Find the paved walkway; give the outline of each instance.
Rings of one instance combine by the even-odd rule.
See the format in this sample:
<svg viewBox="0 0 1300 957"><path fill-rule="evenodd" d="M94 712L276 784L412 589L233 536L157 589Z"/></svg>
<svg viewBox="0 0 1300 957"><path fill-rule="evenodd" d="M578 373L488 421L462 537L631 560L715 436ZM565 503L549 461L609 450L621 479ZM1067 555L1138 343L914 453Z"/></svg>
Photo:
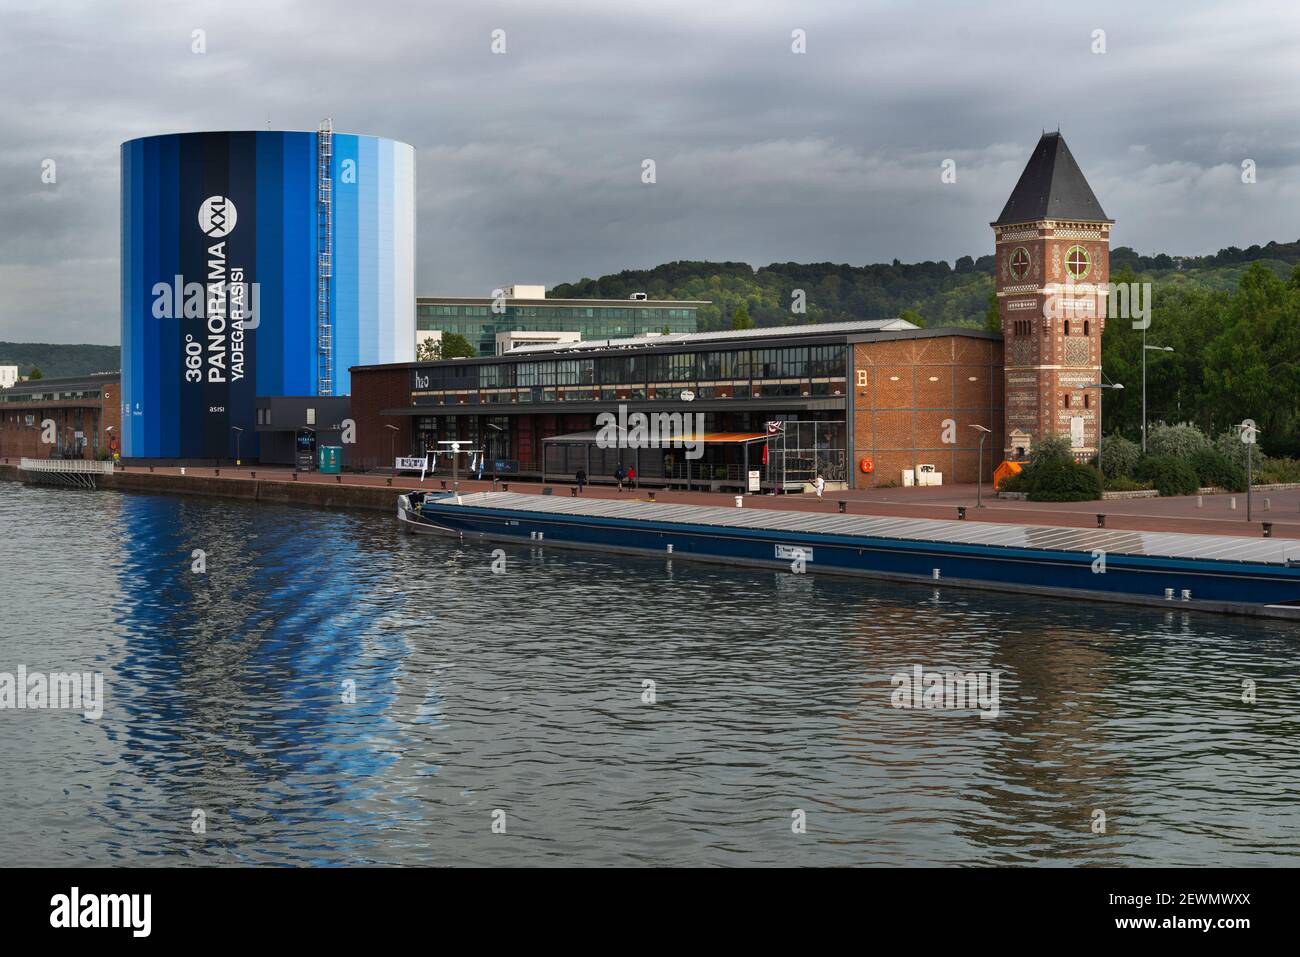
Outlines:
<svg viewBox="0 0 1300 957"><path fill-rule="evenodd" d="M1205 495L1198 506L1197 496L1071 503L1037 503L996 499L985 485L983 508L977 509L975 485L953 485L934 488L899 488L830 492L820 501L813 495L745 495L744 507L835 513L842 500L848 513L901 517L956 519L958 505L967 507L967 520L1096 528L1098 512L1106 515L1106 527L1113 529L1181 532L1261 537L1263 521L1273 523L1273 537L1300 538L1300 489L1254 492L1251 522L1246 521L1246 495ZM416 474L400 474L395 478L383 473L329 475L297 473L286 467L186 468L186 475L224 479L337 484L386 488L439 490L454 483L442 474L420 481ZM648 498L652 492L658 502L734 506L735 494L651 489L617 491L615 486L595 485L584 490L584 498ZM536 481L502 481L511 491L541 495L542 485ZM492 490L493 482L461 479L462 492ZM550 483L554 494L571 494L572 483ZM181 468L155 467L155 473L179 475ZM131 473L148 471L147 467L129 466Z"/></svg>

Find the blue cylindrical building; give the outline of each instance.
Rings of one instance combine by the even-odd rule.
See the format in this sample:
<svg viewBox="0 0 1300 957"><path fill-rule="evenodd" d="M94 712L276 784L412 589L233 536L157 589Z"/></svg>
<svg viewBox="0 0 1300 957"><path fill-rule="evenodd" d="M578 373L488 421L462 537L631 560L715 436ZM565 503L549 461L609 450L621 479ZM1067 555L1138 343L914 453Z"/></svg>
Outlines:
<svg viewBox="0 0 1300 957"><path fill-rule="evenodd" d="M410 145L382 138L322 132L220 132L162 135L131 140L122 145L122 453L129 458L225 458L235 454L237 429L243 429L241 454L257 456L253 400L260 395L348 395L350 366L414 360L414 150Z"/></svg>

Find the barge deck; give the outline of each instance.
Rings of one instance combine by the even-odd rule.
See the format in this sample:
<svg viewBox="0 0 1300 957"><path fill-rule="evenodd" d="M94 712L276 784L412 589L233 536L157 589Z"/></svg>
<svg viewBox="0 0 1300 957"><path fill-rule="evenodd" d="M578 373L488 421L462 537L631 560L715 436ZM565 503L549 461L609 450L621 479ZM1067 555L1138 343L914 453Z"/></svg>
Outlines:
<svg viewBox="0 0 1300 957"><path fill-rule="evenodd" d="M398 519L407 530L755 566L966 587L1078 597L1173 608L1300 620L1300 541L1223 536L863 516L531 495L507 492L437 495L415 492L400 497Z"/></svg>

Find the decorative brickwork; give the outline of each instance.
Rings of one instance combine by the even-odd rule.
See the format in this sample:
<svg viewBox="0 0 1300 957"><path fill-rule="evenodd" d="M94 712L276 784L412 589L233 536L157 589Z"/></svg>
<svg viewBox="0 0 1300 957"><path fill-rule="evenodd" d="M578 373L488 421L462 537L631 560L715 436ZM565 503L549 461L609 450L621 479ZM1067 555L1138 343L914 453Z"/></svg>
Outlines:
<svg viewBox="0 0 1300 957"><path fill-rule="evenodd" d="M1109 281L1109 242L1111 226L1058 134L1044 134L1001 218L994 226L997 267L994 280L1005 343L1006 420L1002 434L1003 452L1008 459L1029 453L1035 440L1049 433L1071 437L1079 456L1092 456L1097 450L1102 389L1090 388L1101 381L1100 354L1105 317L1094 292ZM1045 208L1066 214L1008 223L1009 210L1040 210ZM1027 277L1036 283L1031 289L1015 272L1025 272L1024 255L1030 259Z"/></svg>
<svg viewBox="0 0 1300 957"><path fill-rule="evenodd" d="M971 424L983 425L994 432L985 444L984 478L987 482L1001 454L997 441L1002 429L1002 344L998 339L957 334L855 344L853 357L855 376L853 439L854 456L853 487L870 487L891 482L902 485L902 472L922 464L933 464L947 483L977 481L979 433ZM872 463L873 471L865 474L860 467L864 457Z"/></svg>

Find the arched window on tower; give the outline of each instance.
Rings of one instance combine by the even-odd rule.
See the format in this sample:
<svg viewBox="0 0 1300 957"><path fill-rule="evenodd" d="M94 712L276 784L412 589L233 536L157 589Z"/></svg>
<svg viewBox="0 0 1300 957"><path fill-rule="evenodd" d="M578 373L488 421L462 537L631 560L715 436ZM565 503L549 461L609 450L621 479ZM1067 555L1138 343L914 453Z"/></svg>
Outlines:
<svg viewBox="0 0 1300 957"><path fill-rule="evenodd" d="M1085 392L1083 396L1083 404L1085 409L1090 408L1090 395Z"/></svg>
<svg viewBox="0 0 1300 957"><path fill-rule="evenodd" d="M1068 337L1070 334L1070 322L1068 318L1063 319L1063 335Z"/></svg>
<svg viewBox="0 0 1300 957"><path fill-rule="evenodd" d="M1090 336L1090 324L1089 320L1085 319L1083 325L1083 333L1085 337Z"/></svg>
<svg viewBox="0 0 1300 957"><path fill-rule="evenodd" d="M1063 408L1070 409L1070 400L1071 398L1069 393L1062 394L1062 402Z"/></svg>

